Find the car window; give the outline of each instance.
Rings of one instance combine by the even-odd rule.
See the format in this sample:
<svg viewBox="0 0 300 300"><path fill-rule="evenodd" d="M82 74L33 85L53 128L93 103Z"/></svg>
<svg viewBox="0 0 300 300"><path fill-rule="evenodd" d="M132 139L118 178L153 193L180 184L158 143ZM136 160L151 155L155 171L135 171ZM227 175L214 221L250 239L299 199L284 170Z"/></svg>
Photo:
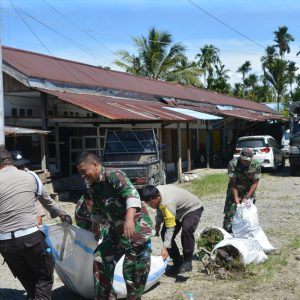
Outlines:
<svg viewBox="0 0 300 300"><path fill-rule="evenodd" d="M237 147L240 148L249 147L251 148L264 147L266 146L264 140L265 139L248 139L244 140L238 140Z"/></svg>

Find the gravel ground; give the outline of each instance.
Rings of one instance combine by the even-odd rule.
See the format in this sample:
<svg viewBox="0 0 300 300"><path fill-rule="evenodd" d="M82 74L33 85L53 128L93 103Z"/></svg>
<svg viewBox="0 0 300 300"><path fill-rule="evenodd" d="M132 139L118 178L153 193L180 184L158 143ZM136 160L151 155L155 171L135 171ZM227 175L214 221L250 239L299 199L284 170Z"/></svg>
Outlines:
<svg viewBox="0 0 300 300"><path fill-rule="evenodd" d="M174 278L163 276L158 284L143 296L144 300L175 299L186 299L187 292L192 292L195 299L249 300L251 299L262 300L300 300L300 249L296 249L287 253L287 265L282 268L270 278L253 283L253 280L212 280L199 271L201 267L199 262L193 261L193 271L189 273L185 282L175 283ZM296 236L300 236L300 188L300 177L290 177L288 167L275 174L264 173L258 187L257 194L257 204L261 225L271 242L277 249L277 254L285 250L288 243ZM218 194L201 198L205 208L198 230L199 233L208 226L222 226L224 199L224 194ZM6 265L0 265L0 299L11 300L25 299L24 290L18 281L12 275ZM73 294L63 285L56 275L53 290L52 299L77 300L82 300L83 298ZM160 238L153 238L153 254L159 254L161 243ZM210 173L225 172L225 170L212 170L200 169L196 171L200 177ZM68 212L73 213L74 203L60 203ZM46 219L46 223L51 222Z"/></svg>

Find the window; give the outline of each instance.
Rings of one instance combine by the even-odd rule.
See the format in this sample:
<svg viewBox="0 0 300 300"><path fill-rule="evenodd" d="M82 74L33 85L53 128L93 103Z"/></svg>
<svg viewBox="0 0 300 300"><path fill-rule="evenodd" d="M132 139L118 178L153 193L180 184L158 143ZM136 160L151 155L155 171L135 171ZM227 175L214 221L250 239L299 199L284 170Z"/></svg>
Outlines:
<svg viewBox="0 0 300 300"><path fill-rule="evenodd" d="M239 140L237 146L238 148L251 147L249 148L265 147L266 145L264 139L246 139L244 140Z"/></svg>
<svg viewBox="0 0 300 300"><path fill-rule="evenodd" d="M12 108L11 113L13 114L11 115L15 117L16 115L17 117L17 109L16 108Z"/></svg>
<svg viewBox="0 0 300 300"><path fill-rule="evenodd" d="M20 116L25 116L25 110L24 109L21 109L19 110Z"/></svg>
<svg viewBox="0 0 300 300"><path fill-rule="evenodd" d="M27 116L32 116L32 109L27 109Z"/></svg>

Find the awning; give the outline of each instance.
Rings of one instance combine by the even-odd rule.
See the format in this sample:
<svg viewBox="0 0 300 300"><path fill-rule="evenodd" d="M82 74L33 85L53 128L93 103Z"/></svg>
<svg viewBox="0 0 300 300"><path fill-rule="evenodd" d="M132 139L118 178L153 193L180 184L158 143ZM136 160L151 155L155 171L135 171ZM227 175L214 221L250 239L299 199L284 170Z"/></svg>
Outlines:
<svg viewBox="0 0 300 300"><path fill-rule="evenodd" d="M35 129L18 127L9 126L5 126L4 130L5 132L5 136L23 135L30 135L35 134L42 135L46 135L51 132L49 131L47 131Z"/></svg>
<svg viewBox="0 0 300 300"><path fill-rule="evenodd" d="M38 90L54 96L61 100L103 116L112 120L128 120L151 121L166 121L183 122L195 120L195 118L190 116L189 115L174 111L172 112L164 107L166 105L160 102L141 100L111 96L95 95L64 92L42 89L36 89Z"/></svg>
<svg viewBox="0 0 300 300"><path fill-rule="evenodd" d="M166 109L176 112L181 113L200 120L219 120L224 118L222 117L221 117L205 113L189 109L179 108L163 107Z"/></svg>

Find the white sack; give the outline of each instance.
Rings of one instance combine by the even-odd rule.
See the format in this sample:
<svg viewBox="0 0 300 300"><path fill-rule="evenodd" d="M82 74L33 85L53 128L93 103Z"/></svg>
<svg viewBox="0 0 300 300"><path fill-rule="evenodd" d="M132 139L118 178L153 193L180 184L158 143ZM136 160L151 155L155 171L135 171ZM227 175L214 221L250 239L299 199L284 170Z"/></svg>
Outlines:
<svg viewBox="0 0 300 300"><path fill-rule="evenodd" d="M43 225L43 230L47 237L47 241L52 250L55 260L55 269L59 277L66 286L75 293L80 295L85 298L94 299L93 267L93 253L97 246L97 244L92 233L72 225L67 225L58 224L54 225ZM167 262L163 261L162 257L155 256L151 256L151 267L145 289L145 291L152 287L159 279L164 272ZM113 284L114 288L117 293L118 298L123 298L127 296L126 288L122 272L123 256L116 265Z"/></svg>
<svg viewBox="0 0 300 300"><path fill-rule="evenodd" d="M252 198L247 202L237 206L236 212L234 216L232 225L233 237L240 238L245 238L252 239L258 242L258 243L266 253L267 253L276 249L271 245L262 229L259 224L259 220L257 208L253 203Z"/></svg>
<svg viewBox="0 0 300 300"><path fill-rule="evenodd" d="M253 263L256 264L261 263L267 260L267 256L263 251L259 244L254 240L250 239L238 238L226 238L217 244L212 251L212 255L211 256L214 260L216 255L215 251L219 248L231 245L232 246L236 248L239 252L240 253L240 257L239 258L242 263L247 264Z"/></svg>

